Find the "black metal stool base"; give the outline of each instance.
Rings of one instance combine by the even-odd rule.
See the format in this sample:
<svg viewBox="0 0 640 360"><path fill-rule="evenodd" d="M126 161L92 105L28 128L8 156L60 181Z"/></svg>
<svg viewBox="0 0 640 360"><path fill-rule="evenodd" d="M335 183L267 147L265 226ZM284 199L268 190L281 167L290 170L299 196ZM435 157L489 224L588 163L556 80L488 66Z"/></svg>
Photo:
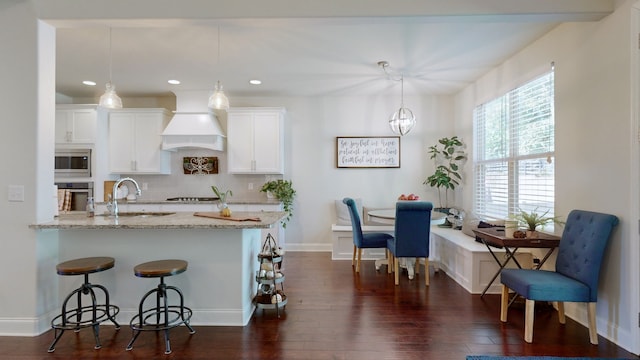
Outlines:
<svg viewBox="0 0 640 360"><path fill-rule="evenodd" d="M96 344L94 349L100 349L101 345L99 337L99 327L102 322L109 320L115 325L116 330L120 330L120 326L114 318L119 312L119 307L109 304L109 296L108 292L104 286L91 284L88 281L88 274L85 274L85 281L82 285L67 296L63 303L61 314L57 316L51 321L51 325L54 330L54 339L47 352L55 352L55 346L66 330L71 330L78 331L83 328L92 327ZM105 304L96 304L96 297L94 289L99 289L104 293L105 299ZM68 303L74 296L77 296L77 308L67 309ZM91 304L83 306L82 303L83 295L88 295L91 299Z"/></svg>
<svg viewBox="0 0 640 360"><path fill-rule="evenodd" d="M134 332L132 338L126 348L127 351L132 350L134 343L142 331L164 331L165 344L166 346L165 354L171 354L171 348L169 338L169 330L184 324L192 335L196 332L189 324L192 314L192 310L184 305L184 298L182 292L176 287L166 285L162 276L158 287L147 292L143 297L139 305L139 312L131 319L130 326ZM172 290L178 295L180 305L169 305L167 299L167 290ZM156 293L156 306L148 309L143 309L146 298Z"/></svg>

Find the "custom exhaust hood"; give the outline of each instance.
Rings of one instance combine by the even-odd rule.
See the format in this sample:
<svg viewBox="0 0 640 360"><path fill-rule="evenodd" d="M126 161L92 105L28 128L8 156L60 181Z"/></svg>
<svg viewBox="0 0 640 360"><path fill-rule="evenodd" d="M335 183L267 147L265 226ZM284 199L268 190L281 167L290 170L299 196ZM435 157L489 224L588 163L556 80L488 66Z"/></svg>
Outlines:
<svg viewBox="0 0 640 360"><path fill-rule="evenodd" d="M162 135L163 140L162 145L162 150L173 150L183 148L201 148L219 151L224 151L224 140L225 136L215 114L208 111L207 104L208 97L207 92L176 92L176 110L172 119L163 132Z"/></svg>

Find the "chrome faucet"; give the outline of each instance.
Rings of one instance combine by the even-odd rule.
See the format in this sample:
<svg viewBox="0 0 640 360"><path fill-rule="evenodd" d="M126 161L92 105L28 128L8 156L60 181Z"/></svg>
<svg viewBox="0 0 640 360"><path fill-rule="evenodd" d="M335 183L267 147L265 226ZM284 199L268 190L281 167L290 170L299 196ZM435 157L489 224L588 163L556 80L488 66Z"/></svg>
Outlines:
<svg viewBox="0 0 640 360"><path fill-rule="evenodd" d="M141 195L141 190L138 184L134 179L129 177L119 179L114 183L111 198L112 202L110 210L112 216L118 217L117 191L118 188L123 182L128 181L132 182L135 186L136 190L136 195Z"/></svg>

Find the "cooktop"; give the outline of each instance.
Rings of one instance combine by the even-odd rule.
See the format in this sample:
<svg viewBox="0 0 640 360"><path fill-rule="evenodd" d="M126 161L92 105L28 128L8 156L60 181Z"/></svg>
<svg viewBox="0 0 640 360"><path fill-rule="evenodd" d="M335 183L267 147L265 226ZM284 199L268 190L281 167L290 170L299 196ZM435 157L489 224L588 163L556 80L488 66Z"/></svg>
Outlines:
<svg viewBox="0 0 640 360"><path fill-rule="evenodd" d="M190 202L209 201L216 201L220 199L217 197L193 197L185 196L183 197L177 197L167 198L166 201L185 202Z"/></svg>

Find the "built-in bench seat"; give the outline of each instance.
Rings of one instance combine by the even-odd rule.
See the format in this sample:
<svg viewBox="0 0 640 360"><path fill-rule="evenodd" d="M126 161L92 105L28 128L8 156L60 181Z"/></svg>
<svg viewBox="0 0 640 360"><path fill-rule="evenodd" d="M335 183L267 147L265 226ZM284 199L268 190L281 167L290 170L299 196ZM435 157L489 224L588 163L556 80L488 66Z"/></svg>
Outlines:
<svg viewBox="0 0 640 360"><path fill-rule="evenodd" d="M472 294L478 294L482 292L499 267L484 244L475 241L474 237L468 236L461 231L432 225L431 230L431 247L429 260L436 271L441 270ZM353 244L351 229L351 225L338 225L332 224L333 243L332 260L352 260ZM393 234L394 230L394 225L362 225L363 233L370 232L385 232ZM370 260L383 259L385 255L385 249L363 249L363 259ZM532 255L524 250L518 250L518 260L522 266L532 266ZM500 283L498 277L489 289L487 293L500 293ZM494 248L494 252L501 260L505 255L505 249ZM510 262L509 267L516 266Z"/></svg>
<svg viewBox="0 0 640 360"><path fill-rule="evenodd" d="M448 228L444 228L434 225L431 229L431 246L430 261L441 270L472 294L480 294L499 268L499 267L486 246L482 243L475 241L475 237L468 236L461 231ZM524 250L519 250L517 254L518 262L524 267L532 267L532 255ZM500 282L498 277L487 291L489 293L500 293ZM493 248L493 251L501 261L506 255L505 249ZM511 260L507 267L516 267L515 263Z"/></svg>

